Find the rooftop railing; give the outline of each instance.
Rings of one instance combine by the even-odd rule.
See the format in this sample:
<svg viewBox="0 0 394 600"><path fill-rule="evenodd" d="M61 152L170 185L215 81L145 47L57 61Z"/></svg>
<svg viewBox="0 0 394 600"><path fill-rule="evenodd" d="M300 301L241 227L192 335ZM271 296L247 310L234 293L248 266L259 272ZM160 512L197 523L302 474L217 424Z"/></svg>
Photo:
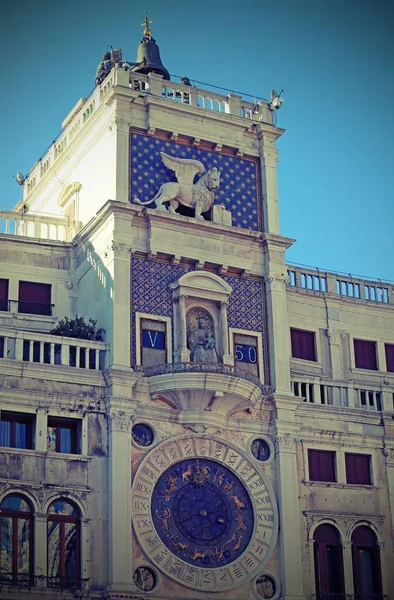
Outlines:
<svg viewBox="0 0 394 600"><path fill-rule="evenodd" d="M389 305L394 305L394 284L386 281L376 280L348 275L306 267L292 265L288 265L288 287L300 290L310 293L327 294L333 295L348 299L371 302L377 304Z"/></svg>
<svg viewBox="0 0 394 600"><path fill-rule="evenodd" d="M217 91L211 91L193 86L189 86L173 81L164 81L161 75L153 74L144 75L125 70L120 67L113 68L101 84L95 88L87 98L81 98L64 121L62 131L49 148L31 170L24 186L24 201L38 184L51 170L54 165L65 152L68 147L85 127L89 123L91 118L105 102L104 100L111 89L116 86L137 95L147 95L217 113L239 117L255 122L273 123L273 114L269 107L267 101L258 99L254 102L243 99L241 95L234 93L222 94Z"/></svg>

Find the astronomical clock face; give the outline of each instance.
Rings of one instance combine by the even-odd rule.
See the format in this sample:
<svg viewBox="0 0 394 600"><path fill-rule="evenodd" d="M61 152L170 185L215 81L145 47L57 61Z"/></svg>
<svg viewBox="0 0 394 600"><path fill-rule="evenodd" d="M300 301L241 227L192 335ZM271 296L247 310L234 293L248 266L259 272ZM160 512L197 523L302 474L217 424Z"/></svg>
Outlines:
<svg viewBox="0 0 394 600"><path fill-rule="evenodd" d="M247 456L235 448L216 439L196 435L171 440L156 447L144 460L139 468L134 481L132 493L133 525L140 543L149 558L158 568L177 581L195 589L210 591L219 591L239 586L263 568L269 557L275 544L277 535L277 515L275 498L264 476Z"/></svg>

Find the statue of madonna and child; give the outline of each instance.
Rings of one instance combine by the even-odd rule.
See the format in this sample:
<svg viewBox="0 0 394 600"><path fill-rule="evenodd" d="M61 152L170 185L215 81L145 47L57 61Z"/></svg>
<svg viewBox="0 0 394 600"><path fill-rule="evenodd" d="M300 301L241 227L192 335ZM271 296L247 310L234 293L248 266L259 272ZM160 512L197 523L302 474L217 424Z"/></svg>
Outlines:
<svg viewBox="0 0 394 600"><path fill-rule="evenodd" d="M212 326L209 320L200 316L197 321L197 323L194 328L189 328L187 339L188 347L191 352L191 361L201 363L218 363L218 357L215 345L215 339Z"/></svg>

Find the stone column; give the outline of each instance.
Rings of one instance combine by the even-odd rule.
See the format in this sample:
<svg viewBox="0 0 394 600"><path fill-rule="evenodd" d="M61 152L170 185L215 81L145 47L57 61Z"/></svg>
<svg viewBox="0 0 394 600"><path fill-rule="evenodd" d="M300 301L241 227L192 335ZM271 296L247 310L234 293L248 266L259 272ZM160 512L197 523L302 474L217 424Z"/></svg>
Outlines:
<svg viewBox="0 0 394 600"><path fill-rule="evenodd" d="M130 123L125 119L117 116L114 120L115 142L115 199L127 203L129 202L128 192L129 190L129 163L130 159L129 152L129 139Z"/></svg>
<svg viewBox="0 0 394 600"><path fill-rule="evenodd" d="M130 245L113 240L111 245L108 249L108 254L109 258L106 266L112 279L113 290L112 305L112 331L106 331L108 341L117 341L111 344L112 357L107 364L118 367L130 367L131 363L130 349L131 345L131 336L132 328L136 325L131 323L130 291L131 285L130 252Z"/></svg>
<svg viewBox="0 0 394 600"><path fill-rule="evenodd" d="M343 380L344 378L343 368L342 361L342 354L341 341L346 335L344 332L336 329L328 329L327 332L329 340L330 347L331 371L331 375L332 379Z"/></svg>
<svg viewBox="0 0 394 600"><path fill-rule="evenodd" d="M352 567L353 563L352 554L352 545L350 541L342 541L343 566L344 572L344 580L345 592L348 594L354 594L354 588L353 571Z"/></svg>
<svg viewBox="0 0 394 600"><path fill-rule="evenodd" d="M109 439L108 478L108 492L109 504L108 508L109 522L109 586L111 590L125 591L129 590L132 584L132 545L131 520L131 415L121 408L121 401L117 402L114 398L109 398L107 403Z"/></svg>
<svg viewBox="0 0 394 600"><path fill-rule="evenodd" d="M276 444L278 469L277 473L279 497L278 498L280 519L279 538L281 557L281 566L282 600L299 600L303 599L302 565L301 546L303 542L300 523L300 516L298 494L298 485L296 455L296 446L297 438L291 433L277 432Z"/></svg>
<svg viewBox="0 0 394 600"><path fill-rule="evenodd" d="M177 317L175 325L176 330L175 334L177 338L178 347L175 353L175 362L190 362L190 351L187 347L187 335L186 312L186 295L179 295L178 300L178 306Z"/></svg>
<svg viewBox="0 0 394 600"><path fill-rule="evenodd" d="M290 366L289 359L291 355L289 338L290 336L287 314L287 307L286 290L285 285L288 278L284 272L271 272L265 276L266 288L266 297L268 321L269 349L271 384L277 392L287 395L291 393L290 374Z"/></svg>
<svg viewBox="0 0 394 600"><path fill-rule="evenodd" d="M229 347L228 322L227 317L227 309L228 303L223 300L220 304L220 328L221 338L222 360L223 364L233 364L233 358L230 354Z"/></svg>
<svg viewBox="0 0 394 600"><path fill-rule="evenodd" d="M262 198L263 208L263 215L264 223L263 230L268 233L279 234L279 219L278 200L276 163L278 162L278 153L274 145L275 139L264 135L261 140L260 154L261 168L261 176L263 196Z"/></svg>
<svg viewBox="0 0 394 600"><path fill-rule="evenodd" d="M45 407L37 407L36 412L35 442L35 450L43 452L47 452L47 417L48 409Z"/></svg>
<svg viewBox="0 0 394 600"><path fill-rule="evenodd" d="M47 582L43 579L47 574L47 515L36 513L34 516L34 555L35 575L39 577L38 582L39 586L45 587Z"/></svg>

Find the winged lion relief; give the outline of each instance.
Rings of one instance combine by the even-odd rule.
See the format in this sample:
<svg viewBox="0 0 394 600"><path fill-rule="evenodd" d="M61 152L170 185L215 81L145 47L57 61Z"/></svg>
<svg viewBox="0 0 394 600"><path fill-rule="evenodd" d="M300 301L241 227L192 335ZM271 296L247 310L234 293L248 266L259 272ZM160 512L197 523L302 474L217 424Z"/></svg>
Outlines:
<svg viewBox="0 0 394 600"><path fill-rule="evenodd" d="M171 156L163 152L159 152L163 162L166 167L174 172L178 182L168 182L161 185L156 195L150 200L146 202L141 202L138 198L134 198L135 203L146 206L154 202L158 211L167 211L174 214L180 204L195 209L195 218L200 219L204 219L202 214L210 209L213 205L215 192L220 186L220 177L221 173L216 167L206 170L202 162L192 159L183 159ZM199 176L195 184L194 179Z"/></svg>

